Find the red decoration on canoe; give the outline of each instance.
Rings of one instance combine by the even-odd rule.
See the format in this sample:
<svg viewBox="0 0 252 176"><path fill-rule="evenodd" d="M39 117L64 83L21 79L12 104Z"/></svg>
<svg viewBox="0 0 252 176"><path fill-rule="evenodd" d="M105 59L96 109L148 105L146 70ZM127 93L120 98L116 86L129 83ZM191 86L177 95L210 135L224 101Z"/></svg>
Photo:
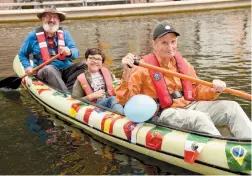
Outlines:
<svg viewBox="0 0 252 176"><path fill-rule="evenodd" d="M39 81L33 81L33 84L36 86L44 86L44 83L43 83Z"/></svg>
<svg viewBox="0 0 252 176"><path fill-rule="evenodd" d="M73 103L71 106L72 109L75 110L76 113L79 111L82 105L78 103Z"/></svg>
<svg viewBox="0 0 252 176"><path fill-rule="evenodd" d="M109 133L110 129L110 126L111 122L116 114L106 114L103 118L101 124L101 130L105 132Z"/></svg>
<svg viewBox="0 0 252 176"><path fill-rule="evenodd" d="M149 131L148 132L146 136L146 147L153 150L161 150L163 139L164 136L169 132L170 132L172 131L161 127L156 127L154 128Z"/></svg>
<svg viewBox="0 0 252 176"><path fill-rule="evenodd" d="M91 114L95 109L96 108L87 108L83 117L83 120L87 125L89 121L89 118Z"/></svg>
<svg viewBox="0 0 252 176"><path fill-rule="evenodd" d="M136 126L136 124L132 121L128 121L125 125L124 123L123 129L126 136L129 141L131 140L131 134L134 129Z"/></svg>
<svg viewBox="0 0 252 176"><path fill-rule="evenodd" d="M45 91L49 91L51 89L47 88L43 88L41 89L37 89L39 94L40 94Z"/></svg>

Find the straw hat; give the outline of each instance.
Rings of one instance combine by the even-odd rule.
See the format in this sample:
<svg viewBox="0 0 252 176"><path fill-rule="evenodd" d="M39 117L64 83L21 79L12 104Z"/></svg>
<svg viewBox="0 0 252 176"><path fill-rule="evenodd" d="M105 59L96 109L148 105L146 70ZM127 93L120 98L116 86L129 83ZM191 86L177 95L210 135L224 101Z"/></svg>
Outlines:
<svg viewBox="0 0 252 176"><path fill-rule="evenodd" d="M37 17L41 20L44 14L47 13L52 13L60 15L59 16L60 22L64 21L66 18L66 14L63 12L56 11L58 10L54 7L48 7L50 8L46 8L43 12L37 14Z"/></svg>

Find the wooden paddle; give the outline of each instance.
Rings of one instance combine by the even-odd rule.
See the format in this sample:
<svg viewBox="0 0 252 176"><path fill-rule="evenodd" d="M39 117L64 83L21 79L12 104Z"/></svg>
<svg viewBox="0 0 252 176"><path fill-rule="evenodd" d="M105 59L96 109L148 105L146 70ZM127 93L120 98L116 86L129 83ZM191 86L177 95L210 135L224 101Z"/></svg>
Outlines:
<svg viewBox="0 0 252 176"><path fill-rule="evenodd" d="M0 81L0 88L3 88L16 89L20 86L21 82L24 77L29 76L26 74L20 77L9 77L4 79ZM60 53L54 56L50 59L33 69L33 72L35 72L42 68L46 65L57 59L60 55Z"/></svg>
<svg viewBox="0 0 252 176"><path fill-rule="evenodd" d="M182 79L187 80L203 85L213 88L213 84L209 82L194 78L183 74L167 70L167 69L162 68L151 65L144 62L143 61L135 60L134 64L140 66L151 69L164 73L177 77ZM226 88L225 87L224 92L229 93L233 95L235 95L239 97L246 98L244 99L252 100L252 96L249 94L236 90L230 88Z"/></svg>

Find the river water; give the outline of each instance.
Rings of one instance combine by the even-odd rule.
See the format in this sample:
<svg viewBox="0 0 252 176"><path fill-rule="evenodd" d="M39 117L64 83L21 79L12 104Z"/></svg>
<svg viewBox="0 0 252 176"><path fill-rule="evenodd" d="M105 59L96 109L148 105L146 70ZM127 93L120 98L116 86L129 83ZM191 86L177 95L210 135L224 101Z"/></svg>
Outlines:
<svg viewBox="0 0 252 176"><path fill-rule="evenodd" d="M151 35L154 27L159 21L167 20L175 27L181 35L178 40L179 50L195 68L199 77L203 80L210 81L217 78L225 81L228 87L246 92L251 94L251 13L249 8L241 9L202 12L184 13L130 17L81 20L71 20L63 22L62 26L69 30L80 52L82 58L87 48L96 47L102 48L107 57L106 64L119 78L121 74L120 63L123 56L130 52L141 55L151 52ZM137 155L129 151L100 142L81 131L45 112L41 106L37 104L25 90L21 88L16 91L9 91L1 90L0 95L0 152L0 174L116 174L189 174L193 174L187 171L157 162L149 158ZM20 47L27 33L37 27L39 23L31 23L0 24L0 55L1 59L0 72L0 78L4 78L15 74L12 68L12 62ZM220 98L238 101L250 118L251 115L251 102L238 97L227 94L223 94Z"/></svg>

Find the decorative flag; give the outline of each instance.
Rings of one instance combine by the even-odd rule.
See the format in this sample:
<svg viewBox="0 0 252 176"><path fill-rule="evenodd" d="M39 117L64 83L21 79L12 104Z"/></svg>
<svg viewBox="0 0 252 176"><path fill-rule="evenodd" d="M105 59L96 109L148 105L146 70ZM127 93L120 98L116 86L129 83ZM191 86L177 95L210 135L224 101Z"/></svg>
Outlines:
<svg viewBox="0 0 252 176"><path fill-rule="evenodd" d="M226 150L226 155L228 164L230 169L234 171L250 171L251 169L251 144L241 144L229 142L227 142L225 152Z"/></svg>
<svg viewBox="0 0 252 176"><path fill-rule="evenodd" d="M41 82L37 80L36 80L32 82L34 83L33 84L36 86L44 86L44 83Z"/></svg>
<svg viewBox="0 0 252 176"><path fill-rule="evenodd" d="M184 161L192 164L194 163L197 157L202 150L205 144L208 142L210 138L209 137L205 137L193 134L189 134L189 135L186 142L185 141L184 156Z"/></svg>
<svg viewBox="0 0 252 176"><path fill-rule="evenodd" d="M67 100L72 101L74 101L77 100L72 97L68 97Z"/></svg>
<svg viewBox="0 0 252 176"><path fill-rule="evenodd" d="M87 108L84 114L83 119L83 123L84 121L87 125L89 121L89 118L91 114L95 109L96 108Z"/></svg>
<svg viewBox="0 0 252 176"><path fill-rule="evenodd" d="M111 113L113 114L106 114L103 118L101 122L101 130L109 134L113 134L113 126L115 122L119 119L123 118L123 116L119 116L116 114Z"/></svg>
<svg viewBox="0 0 252 176"><path fill-rule="evenodd" d="M53 93L53 96L58 96L63 98L67 98L68 96L68 94L67 93L63 93L56 91Z"/></svg>
<svg viewBox="0 0 252 176"><path fill-rule="evenodd" d="M79 102L81 103L73 103L71 106L70 111L69 109L69 114L71 117L75 117L80 109L81 108L87 106L88 106L88 104L83 102Z"/></svg>
<svg viewBox="0 0 252 176"><path fill-rule="evenodd" d="M131 140L131 134L134 129L136 126L136 124L132 121L128 121L128 122L124 124L123 129L126 136L129 141Z"/></svg>
<svg viewBox="0 0 252 176"><path fill-rule="evenodd" d="M40 85L40 82L35 80L35 81L32 82L32 85L33 83L35 87L38 92L38 94L40 94L45 91L50 91L49 87L45 85L42 83ZM29 83L28 85L30 85Z"/></svg>
<svg viewBox="0 0 252 176"><path fill-rule="evenodd" d="M45 91L49 91L51 90L47 87L45 88L37 88L38 94L40 94Z"/></svg>
<svg viewBox="0 0 252 176"><path fill-rule="evenodd" d="M146 147L151 149L154 150L161 150L163 139L163 138L167 133L171 132L171 130L167 128L159 127L157 127L157 126L153 128L149 131L148 132L146 136Z"/></svg>

